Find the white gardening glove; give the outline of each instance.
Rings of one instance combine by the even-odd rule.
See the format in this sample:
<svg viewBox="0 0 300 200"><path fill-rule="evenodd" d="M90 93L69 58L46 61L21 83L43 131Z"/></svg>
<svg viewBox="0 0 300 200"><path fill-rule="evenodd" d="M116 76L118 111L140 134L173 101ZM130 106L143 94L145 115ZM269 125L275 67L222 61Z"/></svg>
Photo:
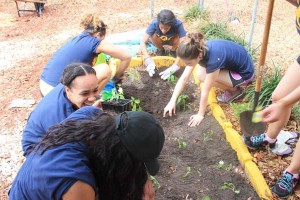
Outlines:
<svg viewBox="0 0 300 200"><path fill-rule="evenodd" d="M151 57L149 57L144 60L144 64L146 67L146 69L150 77L152 77L155 73L155 67L156 69L155 63Z"/></svg>
<svg viewBox="0 0 300 200"><path fill-rule="evenodd" d="M171 65L170 67L159 74L161 77L161 79L166 80L173 74L181 68L177 65L175 64Z"/></svg>

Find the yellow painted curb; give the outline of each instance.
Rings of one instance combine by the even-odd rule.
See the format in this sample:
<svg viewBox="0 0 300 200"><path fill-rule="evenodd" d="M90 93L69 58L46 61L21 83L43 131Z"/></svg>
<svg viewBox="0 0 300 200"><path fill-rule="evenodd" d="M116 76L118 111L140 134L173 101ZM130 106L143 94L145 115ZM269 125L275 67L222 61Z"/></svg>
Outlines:
<svg viewBox="0 0 300 200"><path fill-rule="evenodd" d="M261 199L271 199L271 192L264 178L256 164L252 161L252 157L244 143L243 144L242 138L238 132L232 128L232 124L226 117L222 109L217 102L215 91L214 89L210 92L208 101L213 115L219 123L223 129L225 133L227 141L229 142L232 148L236 151L238 159L244 169L246 174L255 190ZM193 76L196 84L200 84L200 82L196 76L196 72L199 66L198 64L193 71Z"/></svg>

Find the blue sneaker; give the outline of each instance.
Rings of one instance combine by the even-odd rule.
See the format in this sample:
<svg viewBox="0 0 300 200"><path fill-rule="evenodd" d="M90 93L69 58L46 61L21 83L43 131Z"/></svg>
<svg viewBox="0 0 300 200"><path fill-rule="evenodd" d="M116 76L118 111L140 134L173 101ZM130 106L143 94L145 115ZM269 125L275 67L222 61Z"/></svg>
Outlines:
<svg viewBox="0 0 300 200"><path fill-rule="evenodd" d="M299 180L299 178L295 178L292 174L286 171L277 182L273 187L272 189L272 193L273 193L277 196L282 198L286 198L290 195L293 194L295 186L296 186Z"/></svg>
<svg viewBox="0 0 300 200"><path fill-rule="evenodd" d="M273 143L270 143L266 140L264 140L265 136L265 133L262 133L262 134L255 136L245 137L243 134L243 140L246 146L250 149L255 150L259 149L263 149L267 146L269 145L270 148L274 148L277 140Z"/></svg>

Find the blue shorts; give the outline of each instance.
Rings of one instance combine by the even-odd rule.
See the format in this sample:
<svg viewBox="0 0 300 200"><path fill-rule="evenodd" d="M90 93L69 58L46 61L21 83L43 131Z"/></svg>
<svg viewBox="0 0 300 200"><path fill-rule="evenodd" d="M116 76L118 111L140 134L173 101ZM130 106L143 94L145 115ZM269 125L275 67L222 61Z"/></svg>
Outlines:
<svg viewBox="0 0 300 200"><path fill-rule="evenodd" d="M298 64L300 65L300 54L297 59Z"/></svg>
<svg viewBox="0 0 300 200"><path fill-rule="evenodd" d="M246 85L250 83L254 78L254 72L253 75L248 80L244 80L238 73L233 71L229 71L229 76L232 82L233 87L236 87Z"/></svg>

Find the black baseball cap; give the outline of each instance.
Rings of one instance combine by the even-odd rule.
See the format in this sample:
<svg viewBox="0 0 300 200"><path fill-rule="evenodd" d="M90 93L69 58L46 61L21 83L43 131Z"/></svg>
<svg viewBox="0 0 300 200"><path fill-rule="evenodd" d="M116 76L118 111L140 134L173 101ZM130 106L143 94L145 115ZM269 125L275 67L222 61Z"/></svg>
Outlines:
<svg viewBox="0 0 300 200"><path fill-rule="evenodd" d="M164 143L165 137L163 129L159 123L155 119L152 115L146 112L142 111L125 111L116 116L116 124L117 132L119 136L121 141L126 148L131 154L135 158L145 163L148 173L153 176L156 175L159 169L158 157L163 147Z"/></svg>

